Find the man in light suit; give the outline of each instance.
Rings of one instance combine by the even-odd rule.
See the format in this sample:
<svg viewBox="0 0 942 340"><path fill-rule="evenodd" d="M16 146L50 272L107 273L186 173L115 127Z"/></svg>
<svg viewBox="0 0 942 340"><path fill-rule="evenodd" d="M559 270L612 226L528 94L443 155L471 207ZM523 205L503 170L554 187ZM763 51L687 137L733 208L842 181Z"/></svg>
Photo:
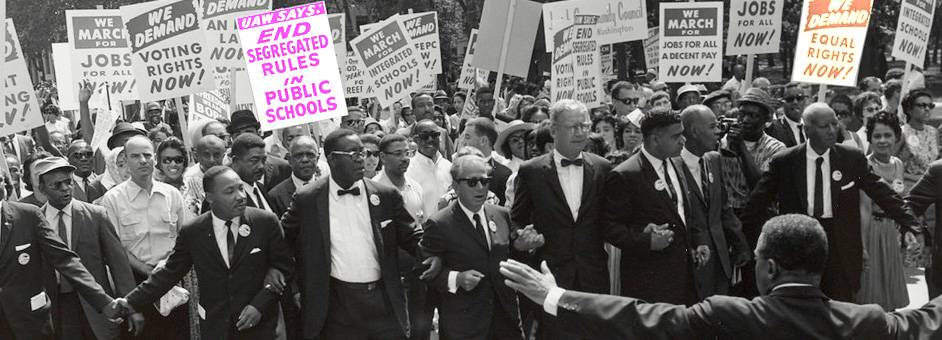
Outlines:
<svg viewBox="0 0 942 340"><path fill-rule="evenodd" d="M204 187L211 210L184 224L165 266L159 269L124 298L120 298L115 301L125 312L142 309L158 300L194 267L199 278L200 334L205 339L274 339L278 316L277 309L278 292L266 283L264 273L274 268L290 278L294 264L282 234L277 217L272 213L246 206L246 197L242 189L242 180L231 168L216 165L204 174Z"/></svg>
<svg viewBox="0 0 942 340"><path fill-rule="evenodd" d="M702 105L692 105L682 111L681 118L684 128L685 145L678 160L683 166L681 168L692 193L690 209L703 223L708 238L711 257L701 268L697 268L694 273L699 301L713 295L728 295L734 269L746 265L751 258L749 247L741 229L741 223L728 203L725 187L722 181L722 172L720 154L715 151L719 135L722 133L714 113L709 107ZM729 248L733 249L732 255Z"/></svg>
<svg viewBox="0 0 942 340"><path fill-rule="evenodd" d="M443 270L430 284L443 294L439 313L442 339L522 339L516 294L506 286L498 272L499 263L508 259L512 256L509 210L501 206L485 204L488 190L488 182L494 180L488 161L474 154L455 158L451 169L457 200L444 209L432 215L423 227L425 231L421 244L425 252L441 257Z"/></svg>
<svg viewBox="0 0 942 340"><path fill-rule="evenodd" d="M313 339L319 337L330 339L401 339L410 333L403 290L398 269L398 248L404 249L415 257L419 255L418 243L422 235L422 229L414 224L412 218L403 206L403 199L396 189L363 178L364 146L353 130L339 129L327 135L324 142L324 152L330 167L330 174L298 190L290 207L282 219L289 246L293 247L297 261L297 300L302 307L303 339ZM430 266L422 277L433 277L440 269L440 260L430 258L425 261Z"/></svg>
<svg viewBox="0 0 942 340"><path fill-rule="evenodd" d="M806 108L802 118L808 142L776 153L769 165L769 169L762 177L753 191L742 217L745 234L750 241L755 241L760 224L767 219L769 210L777 202L778 214L799 213L817 218L827 234L831 253L824 272L821 287L830 298L843 301L853 301L854 294L859 290L864 254L862 248L859 205L860 191L864 192L892 219L901 225L900 232L906 235L906 240L916 241L910 231L919 231L918 222L901 198L886 182L870 171L866 158L858 149L848 147L835 143L839 132L838 121L833 110L824 103L815 103Z"/></svg>
<svg viewBox="0 0 942 340"><path fill-rule="evenodd" d="M121 244L104 208L77 200L72 198L73 174L74 168L64 159L57 156L36 161L35 168L38 178L37 189L49 199L41 209L48 224L56 228L59 236L68 247L77 254L85 267L107 294L121 296L134 288L134 280L125 250ZM56 326L56 331L58 339L117 339L120 335L119 325L113 323L95 309L87 300L80 297L68 280L59 279L58 284L53 286L57 293L53 295L53 316ZM143 316L137 313L128 320L134 333L139 333L143 328Z"/></svg>
<svg viewBox="0 0 942 340"><path fill-rule="evenodd" d="M292 170L292 175L287 179L283 181L268 192L269 201L271 204L273 212L278 216L282 216L290 204L297 189L304 185L312 182L315 180L314 176L317 171L318 147L314 139L308 136L300 136L293 139L289 146L288 157Z"/></svg>
<svg viewBox="0 0 942 340"><path fill-rule="evenodd" d="M934 299L921 308L888 313L875 305L861 305L831 300L820 290L819 285L828 253L828 242L825 232L816 220L802 215L792 214L772 218L764 226L756 248L756 279L762 296L751 300L725 296L713 296L691 307L660 303L650 303L630 297L617 297L577 292L557 287L549 270L544 267L542 273L514 261L501 263L501 273L508 278L508 285L542 305L548 314L556 316L560 323L592 339L829 339L942 339L942 297Z"/></svg>
<svg viewBox="0 0 942 340"><path fill-rule="evenodd" d="M92 170L94 154L90 145L85 141L80 139L72 142L67 151L66 156L69 162L76 169L73 173L72 197L79 201L89 203L93 202L105 194L96 186L91 185L98 177Z"/></svg>

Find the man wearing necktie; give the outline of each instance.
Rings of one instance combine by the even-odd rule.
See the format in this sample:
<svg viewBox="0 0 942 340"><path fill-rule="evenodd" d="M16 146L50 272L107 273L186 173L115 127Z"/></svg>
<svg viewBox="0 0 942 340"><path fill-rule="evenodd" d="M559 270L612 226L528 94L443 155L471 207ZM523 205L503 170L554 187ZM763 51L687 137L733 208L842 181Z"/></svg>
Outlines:
<svg viewBox="0 0 942 340"><path fill-rule="evenodd" d="M465 155L454 160L451 172L455 182L453 186L458 199L446 208L432 215L423 227L425 231L421 244L424 251L441 257L443 270L429 284L442 293L442 301L439 309L441 334L443 339L518 339L522 337L517 301L514 291L505 285L499 271L499 263L512 257L519 258L511 246L510 217L507 208L495 205L485 204L492 170L484 158L474 155Z"/></svg>
<svg viewBox="0 0 942 340"><path fill-rule="evenodd" d="M810 104L805 85L798 83L789 83L786 87L783 100L784 102L784 116L773 121L766 129L766 133L784 143L788 148L805 142L806 137L802 115L803 110Z"/></svg>
<svg viewBox="0 0 942 340"><path fill-rule="evenodd" d="M277 302L281 292L267 283L265 272L276 270L290 278L295 267L289 248L285 243L277 217L272 213L256 208L246 207L247 198L242 191L242 180L236 172L226 166L214 166L205 172L203 179L204 187L211 210L184 224L165 266L157 270L125 297L117 299L116 303L124 313L145 308L158 300L193 268L199 278L199 298L200 334L202 339L274 339L278 316Z"/></svg>
<svg viewBox="0 0 942 340"><path fill-rule="evenodd" d="M816 103L807 107L802 116L808 141L780 152L770 162L769 169L760 180L752 194L742 217L745 233L751 244L755 244L761 224L768 219L773 204L777 204L777 214L800 213L816 218L825 229L830 250L821 285L825 294L832 299L853 302L854 294L860 287L860 278L866 256L862 247L859 205L860 191L865 192L887 215L901 226L900 232L905 235L907 241L914 241L914 237L909 233L921 231L916 218L904 204L901 197L885 182L870 171L866 158L858 149L844 146L835 142L839 133L838 121L833 110L824 103Z"/></svg>
<svg viewBox="0 0 942 340"><path fill-rule="evenodd" d="M622 294L653 302L664 302L690 305L698 300L693 273L695 268L703 266L710 260L709 235L705 230L704 221L694 210L692 190L698 190L695 183L689 183L686 179L683 170L685 166L677 157L684 145L684 128L678 115L667 110L650 113L642 122L643 145L641 151L616 167L609 173L605 186L603 206L603 223L610 234L609 242L623 250L622 273Z"/></svg>
<svg viewBox="0 0 942 340"><path fill-rule="evenodd" d="M262 190L263 186L259 181L265 173L266 159L265 149L265 144L262 138L257 135L249 133L244 133L237 136L233 142L231 152L232 162L230 166L239 175L243 182L242 190L247 197L247 206L256 208L271 212L273 211L267 197L267 193Z"/></svg>
<svg viewBox="0 0 942 340"><path fill-rule="evenodd" d="M305 185L314 181L317 170L318 153L319 149L315 140L309 136L300 136L293 139L288 146L288 153L287 158L291 166L292 172L291 176L277 185L268 192L268 196L270 200L273 212L278 216L282 216L290 204L297 189Z"/></svg>
<svg viewBox="0 0 942 340"><path fill-rule="evenodd" d="M409 335L409 321L398 266L398 248L416 257L420 256L418 246L422 232L403 205L403 200L397 189L363 178L364 151L362 143L354 131L340 128L327 135L324 141L324 154L330 167L330 174L298 189L294 199L283 217L283 224L289 246L293 247L298 266L297 292L293 294L301 306L302 338L307 339L401 339ZM430 266L422 278L435 277L440 269L441 260L430 258L424 262Z"/></svg>
<svg viewBox="0 0 942 340"><path fill-rule="evenodd" d="M85 140L77 140L72 142L67 151L66 155L70 164L76 169L72 175L73 185L73 190L72 195L77 200L88 203L93 202L104 194L95 186L90 184L99 177L92 172L94 153L90 145Z"/></svg>

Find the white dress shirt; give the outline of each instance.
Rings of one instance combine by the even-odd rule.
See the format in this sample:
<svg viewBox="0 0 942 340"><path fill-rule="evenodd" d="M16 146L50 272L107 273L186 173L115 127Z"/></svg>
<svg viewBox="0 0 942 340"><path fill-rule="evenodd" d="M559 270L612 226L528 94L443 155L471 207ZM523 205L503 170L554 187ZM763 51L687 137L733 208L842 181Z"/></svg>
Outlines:
<svg viewBox="0 0 942 340"><path fill-rule="evenodd" d="M264 194L262 192L261 188L258 187L258 182L251 184L247 183L243 181L243 189L245 193L249 198L254 203L257 208L272 212L272 210L265 198ZM258 190L259 196L255 196L255 190ZM263 202L257 202L260 197Z"/></svg>
<svg viewBox="0 0 942 340"><path fill-rule="evenodd" d="M484 234L486 239L486 243L489 250L491 249L491 236L488 229L489 223L484 212L483 206L476 212L471 211L458 200L458 203L461 209L465 214L472 225L476 228L473 215L478 215L481 222L481 225L484 230ZM450 271L448 277L448 291L453 294L457 292L458 288L457 283L457 276L459 272L455 271ZM475 229L475 233L480 232Z"/></svg>
<svg viewBox="0 0 942 340"><path fill-rule="evenodd" d="M232 222L228 229L225 225L226 221L219 218L213 213L211 213L212 219L213 230L217 245L221 255L227 267L230 267L228 251L228 241L226 233L233 233L234 240L238 238L237 232L240 225L240 217L236 217L230 220Z"/></svg>
<svg viewBox="0 0 942 340"><path fill-rule="evenodd" d="M583 190L584 172L583 166L579 166L571 165L563 168L561 161L566 158L554 149L553 156L559 182L561 186L566 200L571 212L574 221L578 221L578 214L581 204L581 198ZM582 153L575 159L583 159Z"/></svg>
<svg viewBox="0 0 942 340"><path fill-rule="evenodd" d="M72 231L72 216L71 201L62 209L63 215L63 222L65 226L66 234L62 241L71 249L72 249L71 241L73 232ZM52 206L47 202L43 208L45 218L49 226L58 233L58 215L60 210Z"/></svg>
<svg viewBox="0 0 942 340"><path fill-rule="evenodd" d="M687 150L686 148L683 148L681 152L681 157L685 165L690 172L695 181L697 186L697 190L700 191L701 195L706 195L702 191L703 186L702 179L700 164L702 157L695 155Z"/></svg>
<svg viewBox="0 0 942 340"><path fill-rule="evenodd" d="M807 209L808 215L813 217L814 201L814 185L816 177L816 159L820 156L818 155L809 144L806 148L806 171ZM830 148L824 154L819 157L825 158L822 165L823 205L823 213L821 218L829 218L833 217L831 198L831 179L832 175L830 165L830 156L829 158Z"/></svg>
<svg viewBox="0 0 942 340"><path fill-rule="evenodd" d="M289 177L291 178L294 185L295 185L296 189L298 189L305 185L314 180L314 179L313 175L312 178L306 181L299 178L292 172L291 176Z"/></svg>
<svg viewBox="0 0 942 340"><path fill-rule="evenodd" d="M684 224L686 225L686 219L684 205L684 199L685 199L678 175L674 166L670 160L667 160L668 173L673 189L673 193L670 195L676 197L676 209ZM664 172L664 161L657 158L652 155L643 147L641 149L642 153L652 165L660 180L667 184ZM657 185L653 183L650 185Z"/></svg>
<svg viewBox="0 0 942 340"><path fill-rule="evenodd" d="M359 195L350 194L339 196L337 191L343 188L330 177L329 182L329 207L331 268L330 275L338 280L354 283L367 283L381 280L381 269L378 259L378 251L375 244L367 200L368 194L362 181L358 181L350 189L357 187L360 191Z"/></svg>
<svg viewBox="0 0 942 340"><path fill-rule="evenodd" d="M451 164L452 163L437 153L434 160L421 153L417 152L410 162L405 176L421 181L423 205L423 210L428 217L438 211L438 203L440 199L448 190L451 186L453 180L450 174Z"/></svg>
<svg viewBox="0 0 942 340"><path fill-rule="evenodd" d="M790 119L786 116L785 115L784 120L788 124L790 131L793 135L794 139L796 143L801 143L801 139L800 134L804 132L799 130L802 128L798 126L802 124L799 122L795 122Z"/></svg>
<svg viewBox="0 0 942 340"><path fill-rule="evenodd" d="M429 215L424 213L424 203L422 199L422 186L408 176L404 176L404 184L401 188L392 183L387 174L386 171L380 171L373 179L374 181L388 185L396 188L402 196L405 209L409 212L418 225L422 225L428 216Z"/></svg>

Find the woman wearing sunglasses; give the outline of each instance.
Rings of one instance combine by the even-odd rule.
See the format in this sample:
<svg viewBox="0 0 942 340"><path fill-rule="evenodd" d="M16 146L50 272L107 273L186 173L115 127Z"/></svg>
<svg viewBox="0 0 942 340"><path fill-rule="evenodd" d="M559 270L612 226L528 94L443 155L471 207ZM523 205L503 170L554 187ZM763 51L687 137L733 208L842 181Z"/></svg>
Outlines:
<svg viewBox="0 0 942 340"><path fill-rule="evenodd" d="M902 108L907 122L902 128L902 140L901 147L897 156L904 162L904 180L907 191L928 170L929 164L939 158L939 150L938 131L927 123L934 105L931 94L926 89L918 89L910 91L903 99Z"/></svg>
<svg viewBox="0 0 942 340"><path fill-rule="evenodd" d="M181 191L181 194L184 190L183 173L188 163L183 143L177 137L169 137L158 145L157 150L157 159L156 170L154 176L156 180L169 184Z"/></svg>
<svg viewBox="0 0 942 340"><path fill-rule="evenodd" d="M364 178L371 178L375 177L377 173L381 171L382 167L379 148L380 138L375 135L365 133L359 135L364 148Z"/></svg>

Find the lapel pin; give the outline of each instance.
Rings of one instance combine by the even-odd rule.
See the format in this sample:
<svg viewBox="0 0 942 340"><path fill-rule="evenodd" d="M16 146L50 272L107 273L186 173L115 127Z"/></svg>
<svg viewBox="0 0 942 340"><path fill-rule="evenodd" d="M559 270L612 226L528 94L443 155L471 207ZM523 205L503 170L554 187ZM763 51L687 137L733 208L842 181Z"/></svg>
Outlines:
<svg viewBox="0 0 942 340"><path fill-rule="evenodd" d="M835 181L839 181L842 179L842 175L841 171L837 170L835 170L832 174L832 179Z"/></svg>
<svg viewBox="0 0 942 340"><path fill-rule="evenodd" d="M492 233L496 233L497 229L496 223L492 220L490 221L489 222L489 228L491 232Z"/></svg>
<svg viewBox="0 0 942 340"><path fill-rule="evenodd" d="M708 172L707 177L708 177L708 181L711 183L715 182L714 181L714 179L713 174Z"/></svg>
<svg viewBox="0 0 942 340"><path fill-rule="evenodd" d="M661 179L657 179L654 184L654 188L658 191L663 191L666 189L666 185L664 181Z"/></svg>
<svg viewBox="0 0 942 340"><path fill-rule="evenodd" d="M905 189L904 182L900 179L895 179L893 182L892 186L893 190L897 192L898 193L902 193Z"/></svg>
<svg viewBox="0 0 942 340"><path fill-rule="evenodd" d="M379 196L375 194L371 194L370 197L370 203L374 206L379 206L380 202L380 200Z"/></svg>
<svg viewBox="0 0 942 340"><path fill-rule="evenodd" d="M239 228L238 232L239 236L243 237L247 237L249 236L251 232L251 228L247 225L246 224L242 224Z"/></svg>
<svg viewBox="0 0 942 340"><path fill-rule="evenodd" d="M26 253L21 253L18 258L18 260L19 264L23 265L27 265L29 263L30 259L30 255Z"/></svg>

